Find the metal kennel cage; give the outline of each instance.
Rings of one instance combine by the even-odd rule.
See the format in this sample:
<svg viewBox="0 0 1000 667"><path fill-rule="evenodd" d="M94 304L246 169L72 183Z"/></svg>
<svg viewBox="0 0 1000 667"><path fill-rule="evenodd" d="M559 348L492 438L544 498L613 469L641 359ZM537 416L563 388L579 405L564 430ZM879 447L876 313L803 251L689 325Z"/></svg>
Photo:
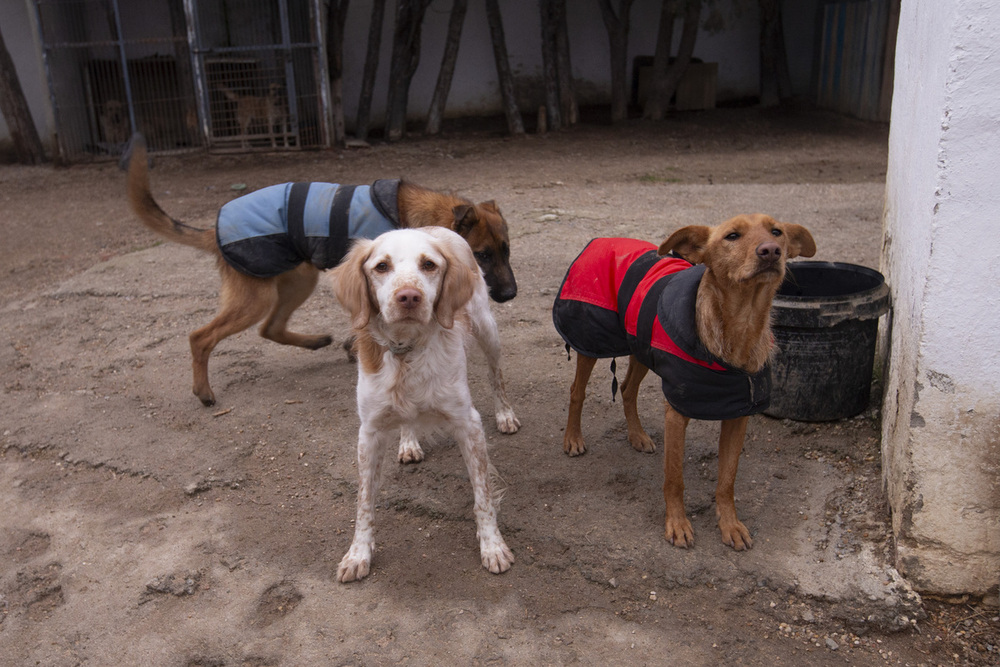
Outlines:
<svg viewBox="0 0 1000 667"><path fill-rule="evenodd" d="M325 120L328 99L325 60L321 46L322 22L319 0L296 2L281 0L190 0L196 78L204 84L198 89L207 142L213 147L243 150L251 148L291 149L307 146L329 145L328 126Z"/></svg>
<svg viewBox="0 0 1000 667"><path fill-rule="evenodd" d="M253 0L34 0L60 155L66 162L120 154L133 131L142 131L152 152L180 151L205 146L223 150L289 150L329 144L325 61L320 38L322 25L319 1Z"/></svg>

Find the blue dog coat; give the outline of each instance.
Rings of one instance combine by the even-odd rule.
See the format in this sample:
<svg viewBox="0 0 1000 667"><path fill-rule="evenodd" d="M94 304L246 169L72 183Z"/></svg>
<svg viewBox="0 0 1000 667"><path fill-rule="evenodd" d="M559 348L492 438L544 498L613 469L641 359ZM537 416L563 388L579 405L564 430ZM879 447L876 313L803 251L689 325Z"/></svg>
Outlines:
<svg viewBox="0 0 1000 667"><path fill-rule="evenodd" d="M225 260L241 273L260 278L272 277L285 272L307 260L322 271L336 266L345 256L352 238L373 238L400 226L397 199L399 180L378 180L370 186L357 186L323 183L288 183L267 187L229 202L220 209L217 222L217 242Z"/></svg>
<svg viewBox="0 0 1000 667"><path fill-rule="evenodd" d="M725 420L762 412L769 406L771 382L769 365L753 374L727 364L710 353L697 336L695 306L698 287L705 270L703 265L694 266L680 258L658 256L654 245L643 241L613 238L592 240L569 268L553 307L553 320L556 329L566 343L580 354L595 358L633 355L660 377L665 398L676 411L690 419Z"/></svg>

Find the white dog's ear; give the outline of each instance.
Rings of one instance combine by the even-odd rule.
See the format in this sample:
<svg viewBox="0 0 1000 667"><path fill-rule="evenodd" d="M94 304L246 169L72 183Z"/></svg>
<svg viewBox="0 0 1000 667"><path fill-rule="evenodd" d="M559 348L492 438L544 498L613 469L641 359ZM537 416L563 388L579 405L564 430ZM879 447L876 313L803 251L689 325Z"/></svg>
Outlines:
<svg viewBox="0 0 1000 667"><path fill-rule="evenodd" d="M365 327L373 314L379 312L377 303L372 297L364 267L371 253L373 241L366 239L360 239L355 242L345 258L331 273L332 283L336 297L343 307L351 314L352 328L361 329Z"/></svg>
<svg viewBox="0 0 1000 667"><path fill-rule="evenodd" d="M448 243L439 243L438 248L446 260L447 266L442 280L441 289L434 307L435 316L439 324L446 329L451 329L454 325L455 313L465 305L472 297L474 293L476 276L470 267L455 254Z"/></svg>

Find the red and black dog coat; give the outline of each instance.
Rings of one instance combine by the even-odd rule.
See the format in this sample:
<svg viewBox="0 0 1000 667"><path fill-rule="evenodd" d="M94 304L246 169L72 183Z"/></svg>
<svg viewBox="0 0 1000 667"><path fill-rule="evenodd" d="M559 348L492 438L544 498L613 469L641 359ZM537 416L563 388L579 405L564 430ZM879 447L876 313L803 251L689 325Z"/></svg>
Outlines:
<svg viewBox="0 0 1000 667"><path fill-rule="evenodd" d="M769 405L771 385L769 365L753 374L727 364L710 353L698 339L695 316L697 290L705 270L703 265L693 266L683 258L657 256L656 245L635 239L604 238L591 240L570 266L553 307L553 320L556 329L566 343L580 354L594 358L604 358L633 355L661 378L664 397L676 411L689 418L708 420L725 420L763 412Z"/></svg>

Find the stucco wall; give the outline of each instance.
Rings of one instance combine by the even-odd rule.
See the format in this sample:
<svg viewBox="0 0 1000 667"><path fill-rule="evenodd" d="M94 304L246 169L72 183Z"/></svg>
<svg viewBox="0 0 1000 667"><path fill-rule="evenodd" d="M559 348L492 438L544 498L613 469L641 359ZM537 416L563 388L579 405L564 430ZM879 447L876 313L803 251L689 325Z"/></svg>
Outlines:
<svg viewBox="0 0 1000 667"><path fill-rule="evenodd" d="M1000 198L995 176L1000 170L1000 57L995 46L1000 27L1000 5L982 0L943 0L939 2L903 2L898 36L886 200L883 269L892 287L894 304L883 418L883 462L897 542L897 566L916 587L929 591L986 593L1000 583L1000 265L1000 236L997 232Z"/></svg>

